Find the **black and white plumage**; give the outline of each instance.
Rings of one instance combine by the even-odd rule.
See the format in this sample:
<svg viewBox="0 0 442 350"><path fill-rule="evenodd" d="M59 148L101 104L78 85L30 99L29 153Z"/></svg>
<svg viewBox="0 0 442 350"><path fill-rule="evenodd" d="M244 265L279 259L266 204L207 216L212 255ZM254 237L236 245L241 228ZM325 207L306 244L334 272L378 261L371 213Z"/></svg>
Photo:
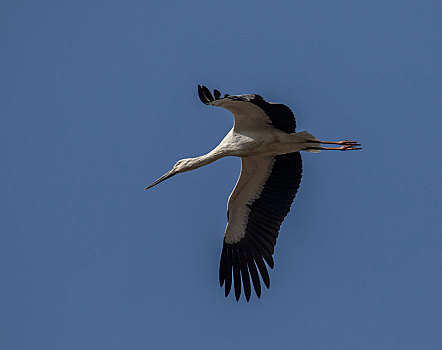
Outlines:
<svg viewBox="0 0 442 350"><path fill-rule="evenodd" d="M234 115L234 125L232 129L215 149L203 156L178 161L170 171L146 188L150 188L157 184L178 173L192 170L210 163L225 156L241 156L241 174L228 202L228 220L222 249L219 273L220 285L225 287L225 296L229 295L233 284L236 300L239 300L242 288L248 302L251 296L252 284L258 299L261 295L261 278L268 289L270 282L267 266L273 269L274 263L272 256L281 225L289 210L299 187L302 175L302 163L300 151L318 152L324 149L333 150L355 150L359 144L354 141L342 141L334 142L320 141L307 132L296 133L296 121L290 108L282 104L266 102L260 95L241 95L221 97L221 93L216 89L213 94L204 86L198 86L199 99L205 104L225 108ZM322 147L321 143L328 144L339 144L340 147L328 148Z"/></svg>

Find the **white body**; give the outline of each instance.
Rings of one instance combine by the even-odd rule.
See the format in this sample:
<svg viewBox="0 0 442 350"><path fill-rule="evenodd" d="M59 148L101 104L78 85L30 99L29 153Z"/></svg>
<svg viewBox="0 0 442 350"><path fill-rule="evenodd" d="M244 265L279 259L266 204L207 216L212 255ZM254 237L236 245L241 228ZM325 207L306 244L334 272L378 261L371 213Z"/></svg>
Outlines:
<svg viewBox="0 0 442 350"><path fill-rule="evenodd" d="M307 150L310 152L320 152L320 150L312 149L318 145L315 143L306 143L310 140L318 140L309 133L305 131L297 133L288 134L273 128L245 130L237 131L233 127L230 131L215 149L208 154L211 156L235 156L239 157L258 156L272 156L301 151L302 150Z"/></svg>

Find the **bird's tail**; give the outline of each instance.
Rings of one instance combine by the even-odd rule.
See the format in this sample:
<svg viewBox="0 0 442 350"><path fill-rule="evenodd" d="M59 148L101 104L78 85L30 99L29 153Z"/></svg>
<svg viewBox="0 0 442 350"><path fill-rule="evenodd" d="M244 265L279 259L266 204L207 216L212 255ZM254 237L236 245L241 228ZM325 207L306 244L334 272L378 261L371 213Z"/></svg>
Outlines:
<svg viewBox="0 0 442 350"><path fill-rule="evenodd" d="M319 148L322 146L320 145L322 144L313 142L314 143L308 143L308 141L319 141L318 139L308 132L307 131L303 131L296 134L303 138L304 138L305 142L306 149L304 150L306 151L314 153L318 153L322 151Z"/></svg>

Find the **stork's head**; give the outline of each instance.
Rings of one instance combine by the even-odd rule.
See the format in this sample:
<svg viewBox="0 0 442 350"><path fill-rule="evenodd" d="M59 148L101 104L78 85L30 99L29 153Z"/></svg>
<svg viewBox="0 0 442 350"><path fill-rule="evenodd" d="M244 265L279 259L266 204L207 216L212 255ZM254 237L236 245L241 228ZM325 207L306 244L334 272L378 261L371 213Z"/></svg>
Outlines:
<svg viewBox="0 0 442 350"><path fill-rule="evenodd" d="M185 158L187 159L182 159L180 160L174 165L173 170L175 170L177 174L178 173L184 172L196 169L197 167L197 163L195 158Z"/></svg>
<svg viewBox="0 0 442 350"><path fill-rule="evenodd" d="M180 173L192 170L198 167L195 158L189 158L187 159L182 159L177 162L170 171L165 174L153 183L145 188L145 190L146 190L175 175L179 173Z"/></svg>

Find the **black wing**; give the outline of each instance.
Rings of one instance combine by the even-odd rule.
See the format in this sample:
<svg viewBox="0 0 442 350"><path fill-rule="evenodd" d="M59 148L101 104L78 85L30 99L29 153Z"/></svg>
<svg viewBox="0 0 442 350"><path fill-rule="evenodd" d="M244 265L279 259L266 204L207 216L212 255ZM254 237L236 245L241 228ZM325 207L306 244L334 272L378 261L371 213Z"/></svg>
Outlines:
<svg viewBox="0 0 442 350"><path fill-rule="evenodd" d="M207 87L198 85L198 94L201 101L205 104L226 108L233 113L235 120L235 127L240 129L242 123L247 122L247 128L252 119L255 123L264 123L287 133L294 133L296 128L296 121L293 113L289 107L285 105L276 103L271 103L266 101L260 96L255 94L247 95L226 95L221 99L221 94L218 90L214 90L214 97Z"/></svg>
<svg viewBox="0 0 442 350"><path fill-rule="evenodd" d="M261 294L261 288L259 274L268 289L270 285L270 279L264 260L271 269L275 265L272 257L281 224L288 213L299 187L302 175L302 160L299 152L287 154L276 156L272 162L260 161L258 156L254 164L248 167L244 162L253 162L252 157L242 158L243 169L239 180L229 200L229 218L221 256L219 276L221 286L225 285L225 296L229 295L232 284L232 274L236 300L239 300L241 292L241 279L246 299L249 302L251 291L250 277L258 299ZM266 178L255 181L254 174L265 174L270 166L271 172ZM253 174L246 169L256 169Z"/></svg>

